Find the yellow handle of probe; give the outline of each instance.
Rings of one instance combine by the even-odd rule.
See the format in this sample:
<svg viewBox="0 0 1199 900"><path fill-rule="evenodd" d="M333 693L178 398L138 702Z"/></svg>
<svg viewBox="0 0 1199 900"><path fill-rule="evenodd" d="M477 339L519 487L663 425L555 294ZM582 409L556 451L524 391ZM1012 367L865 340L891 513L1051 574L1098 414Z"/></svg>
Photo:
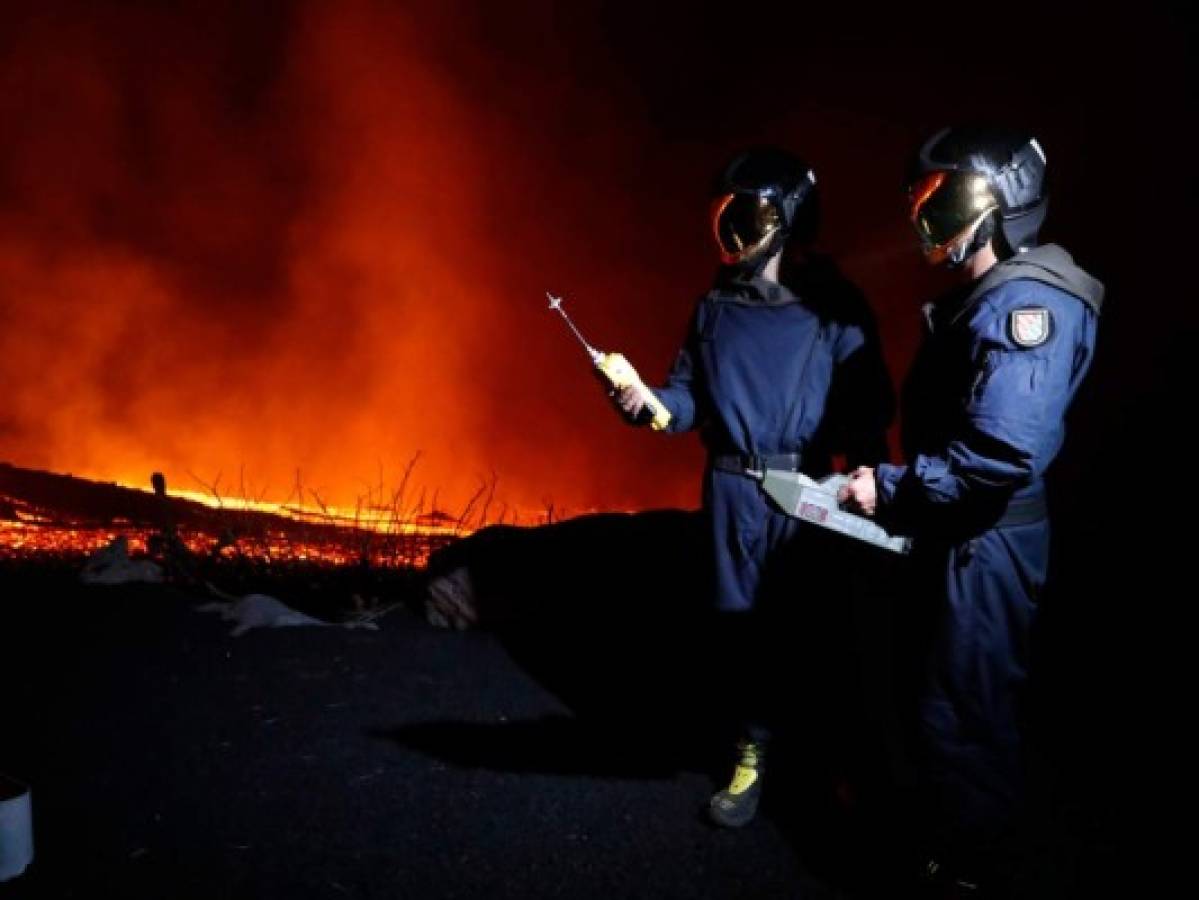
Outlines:
<svg viewBox="0 0 1199 900"><path fill-rule="evenodd" d="M650 425L655 430L664 430L670 423L672 416L663 404L645 384L629 361L621 353L603 353L596 364L597 369L611 385L615 389L619 390L628 387L636 387L640 389L652 414Z"/></svg>

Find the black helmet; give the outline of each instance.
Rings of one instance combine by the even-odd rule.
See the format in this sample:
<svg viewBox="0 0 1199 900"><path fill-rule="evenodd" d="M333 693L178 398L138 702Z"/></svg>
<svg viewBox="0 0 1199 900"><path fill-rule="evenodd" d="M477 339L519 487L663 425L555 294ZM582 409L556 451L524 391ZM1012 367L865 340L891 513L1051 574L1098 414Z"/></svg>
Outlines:
<svg viewBox="0 0 1199 900"><path fill-rule="evenodd" d="M790 235L803 244L815 239L819 216L814 172L808 164L788 152L774 148L756 148L742 153L731 161L717 181L712 209L713 229L723 263L757 271L780 249Z"/></svg>
<svg viewBox="0 0 1199 900"><path fill-rule="evenodd" d="M925 254L933 263L948 259L952 265L959 265L998 234L997 253L1002 258L1035 246L1048 207L1044 184L1046 157L1037 140L1026 133L998 128L962 127L942 129L922 146L907 177L911 220L920 238Z"/></svg>

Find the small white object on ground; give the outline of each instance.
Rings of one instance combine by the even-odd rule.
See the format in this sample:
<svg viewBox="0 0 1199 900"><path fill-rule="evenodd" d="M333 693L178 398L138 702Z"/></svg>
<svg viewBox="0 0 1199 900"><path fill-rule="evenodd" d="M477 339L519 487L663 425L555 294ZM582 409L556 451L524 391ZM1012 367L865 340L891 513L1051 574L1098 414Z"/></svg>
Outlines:
<svg viewBox="0 0 1199 900"><path fill-rule="evenodd" d="M108 546L97 551L90 556L79 576L81 583L95 585L117 585L133 583L161 583L164 579L162 568L150 560L130 560L128 550L128 538L124 535L118 535Z"/></svg>
<svg viewBox="0 0 1199 900"><path fill-rule="evenodd" d="M21 875L33 859L33 838L31 793L26 785L12 778L0 774L0 882L11 880Z"/></svg>
<svg viewBox="0 0 1199 900"><path fill-rule="evenodd" d="M432 578L426 586L425 608L427 621L437 627L465 630L476 625L478 621L475 586L468 567L462 566L445 575Z"/></svg>
<svg viewBox="0 0 1199 900"><path fill-rule="evenodd" d="M338 625L342 627L377 630L377 625L370 621L351 621L343 623L326 622L293 609L277 599L266 594L252 593L231 602L213 602L196 607L201 612L219 612L223 620L235 622L231 635L237 637L254 628L271 628L305 626L327 626Z"/></svg>

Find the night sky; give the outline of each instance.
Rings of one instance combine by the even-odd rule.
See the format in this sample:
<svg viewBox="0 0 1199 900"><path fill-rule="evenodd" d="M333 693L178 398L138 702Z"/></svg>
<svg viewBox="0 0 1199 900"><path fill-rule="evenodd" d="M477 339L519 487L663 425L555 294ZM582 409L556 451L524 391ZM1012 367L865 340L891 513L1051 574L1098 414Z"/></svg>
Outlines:
<svg viewBox="0 0 1199 900"><path fill-rule="evenodd" d="M416 479L452 509L494 472L499 500L521 510L696 505L701 451L695 438L630 431L611 413L578 348L545 309L544 291L559 293L595 345L625 352L651 383L662 378L716 265L707 216L711 178L730 155L749 144L778 143L810 159L818 173L826 217L821 243L870 296L897 379L913 354L920 302L943 283L923 266L905 219L902 175L908 155L933 129L958 120L994 120L1030 128L1048 152L1052 199L1047 232L1110 287L1097 362L1075 415L1064 480L1088 478L1118 457L1112 443L1139 427L1146 397L1161 403L1195 337L1194 289L1180 289L1178 251L1192 230L1190 38L1174 12L1139 3L1134 17L1075 16L1018 5L965 14L959 4L870 17L858 5L743 4L700 14L692 4L581 3L5 3L0 23L0 460L141 484L157 468L177 487L222 475L282 500L299 472L324 498L347 504L421 452Z"/></svg>

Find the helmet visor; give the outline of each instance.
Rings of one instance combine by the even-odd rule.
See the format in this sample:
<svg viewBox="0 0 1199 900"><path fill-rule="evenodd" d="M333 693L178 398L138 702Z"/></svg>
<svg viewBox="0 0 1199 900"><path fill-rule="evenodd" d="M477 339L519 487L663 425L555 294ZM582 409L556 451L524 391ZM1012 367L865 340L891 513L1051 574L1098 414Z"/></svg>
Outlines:
<svg viewBox="0 0 1199 900"><path fill-rule="evenodd" d="M998 204L985 178L977 173L958 171L936 171L928 174L915 183L909 190L910 218L926 252L944 249L972 231Z"/></svg>
<svg viewBox="0 0 1199 900"><path fill-rule="evenodd" d="M781 226L781 217L777 208L767 195L754 192L735 192L718 197L712 204L712 220L714 233L722 260L726 264L734 264L752 257L767 245Z"/></svg>

